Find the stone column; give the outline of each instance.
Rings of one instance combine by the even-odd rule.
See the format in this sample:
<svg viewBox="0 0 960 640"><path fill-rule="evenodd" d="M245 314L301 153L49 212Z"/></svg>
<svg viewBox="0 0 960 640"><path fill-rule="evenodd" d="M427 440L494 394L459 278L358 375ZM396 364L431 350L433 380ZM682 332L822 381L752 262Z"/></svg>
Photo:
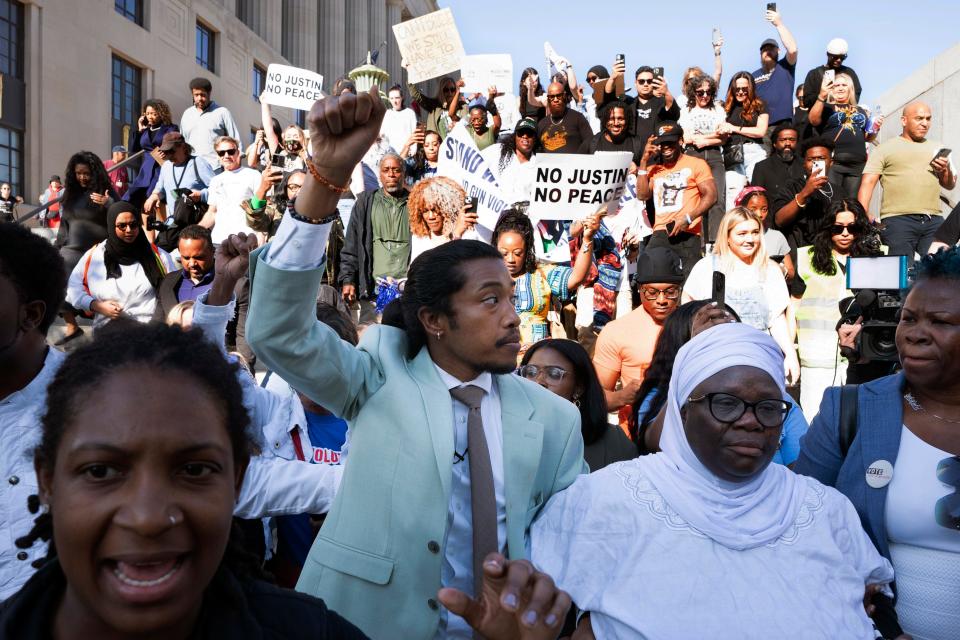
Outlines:
<svg viewBox="0 0 960 640"><path fill-rule="evenodd" d="M348 4L346 14L346 28L345 67L340 73L344 73L365 63L367 53L369 49L370 35L370 15L368 3L364 0L354 0Z"/></svg>
<svg viewBox="0 0 960 640"><path fill-rule="evenodd" d="M318 31L320 35L317 68L324 77L324 92L330 93L336 78L343 74L347 71L345 62L346 44L346 0L319 0Z"/></svg>
<svg viewBox="0 0 960 640"><path fill-rule="evenodd" d="M368 48L371 52L380 48L380 52L376 66L386 69L385 65L387 54L387 48L389 44L386 8L385 0L368 0L369 21ZM391 78L388 82L392 85L392 73ZM387 87L380 87L385 91ZM380 43L384 43L382 47Z"/></svg>
<svg viewBox="0 0 960 640"><path fill-rule="evenodd" d="M307 26L317 24L318 12L316 2L308 0L283 0L283 9L282 13L283 23L282 37L285 44L282 51L292 65L303 68L314 69L317 58L317 43L315 35Z"/></svg>
<svg viewBox="0 0 960 640"><path fill-rule="evenodd" d="M391 84L398 84L405 86L406 78L401 66L401 58L392 27L402 21L402 15L403 4L402 0L386 0L386 37L388 41L386 52L381 53L382 58L379 66L387 70L391 77Z"/></svg>

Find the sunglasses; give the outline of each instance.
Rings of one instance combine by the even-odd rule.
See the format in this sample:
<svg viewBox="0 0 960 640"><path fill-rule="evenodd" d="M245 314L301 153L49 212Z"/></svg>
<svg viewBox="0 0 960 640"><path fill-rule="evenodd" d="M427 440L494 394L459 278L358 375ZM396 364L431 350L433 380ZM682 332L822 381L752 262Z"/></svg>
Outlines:
<svg viewBox="0 0 960 640"><path fill-rule="evenodd" d="M694 95L701 97L713 96L714 92L710 90L696 90Z"/></svg>
<svg viewBox="0 0 960 640"><path fill-rule="evenodd" d="M938 525L955 530L960 530L960 492L955 491L938 500L935 505L935 518ZM940 461L937 467L937 477L939 481L952 486L956 489L960 488L960 457L954 456Z"/></svg>
<svg viewBox="0 0 960 640"><path fill-rule="evenodd" d="M666 289L659 289L651 287L641 287L640 291L645 299L649 301L657 301L662 294L667 300L675 300L679 298L680 294L680 289L677 287L670 287Z"/></svg>
<svg viewBox="0 0 960 640"><path fill-rule="evenodd" d="M638 79L637 78L636 83L640 85L652 85L653 83L653 79Z"/></svg>
<svg viewBox="0 0 960 640"><path fill-rule="evenodd" d="M850 224L833 224L831 230L833 235L841 235L844 231L848 231L852 236L859 230L859 226L855 222Z"/></svg>
<svg viewBox="0 0 960 640"><path fill-rule="evenodd" d="M829 58L842 61L846 59L848 55L844 54L840 55L827 53L828 58Z"/></svg>
<svg viewBox="0 0 960 640"><path fill-rule="evenodd" d="M216 152L219 157L230 156L234 156L238 151L237 147L229 149L217 150Z"/></svg>
<svg viewBox="0 0 960 640"><path fill-rule="evenodd" d="M455 88L451 87L447 87L442 90L444 94L452 94L456 92Z"/></svg>
<svg viewBox="0 0 960 640"><path fill-rule="evenodd" d="M122 230L132 230L137 228L140 226L135 222L119 222L115 224L115 228Z"/></svg>
<svg viewBox="0 0 960 640"><path fill-rule="evenodd" d="M548 101L562 101L565 95L561 94L548 94L547 97Z"/></svg>
<svg viewBox="0 0 960 640"><path fill-rule="evenodd" d="M748 94L749 90L748 88L742 87L739 87L735 88L735 94L739 94L743 93L744 94Z"/></svg>
<svg viewBox="0 0 960 640"><path fill-rule="evenodd" d="M781 426L786 417L791 405L784 400L776 399L767 399L752 403L746 401L732 394L719 392L715 393L708 393L698 398L689 397L687 401L693 403L707 401L711 415L717 420L723 423L734 423L742 417L748 409L752 410L757 420L765 428L775 428Z"/></svg>
<svg viewBox="0 0 960 640"><path fill-rule="evenodd" d="M565 369L557 366L548 366L542 367L527 364L519 368L519 374L525 379L533 381L537 380L542 372L548 381L554 383L558 383L563 380L567 372Z"/></svg>

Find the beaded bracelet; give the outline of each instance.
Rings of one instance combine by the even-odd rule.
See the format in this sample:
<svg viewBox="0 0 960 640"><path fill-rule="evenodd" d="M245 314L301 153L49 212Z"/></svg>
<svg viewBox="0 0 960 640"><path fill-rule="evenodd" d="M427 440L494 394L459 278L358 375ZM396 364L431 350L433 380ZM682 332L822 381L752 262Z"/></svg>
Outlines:
<svg viewBox="0 0 960 640"><path fill-rule="evenodd" d="M322 225L331 223L339 217L339 212L335 211L326 217L318 219L310 218L301 215L294 211L290 211L289 214L292 219L305 223L315 225Z"/></svg>
<svg viewBox="0 0 960 640"><path fill-rule="evenodd" d="M316 181L330 190L336 193L341 194L347 191L349 187L347 186L339 186L334 184L324 177L320 175L316 168L312 162L305 163L310 174Z"/></svg>

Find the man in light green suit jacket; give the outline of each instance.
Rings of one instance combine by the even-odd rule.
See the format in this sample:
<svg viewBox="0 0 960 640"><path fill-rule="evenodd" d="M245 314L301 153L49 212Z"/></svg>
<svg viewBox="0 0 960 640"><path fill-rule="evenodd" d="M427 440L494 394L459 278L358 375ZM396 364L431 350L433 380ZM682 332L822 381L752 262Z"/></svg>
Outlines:
<svg viewBox="0 0 960 640"><path fill-rule="evenodd" d="M315 318L315 300L323 272L323 251L340 187L377 133L381 116L361 98L318 103L310 114L311 142L318 175L309 175L296 204L296 216L286 216L273 242L250 257L251 295L246 338L260 359L295 388L349 423L348 450L341 488L308 557L297 588L320 598L375 639L400 638L471 637L460 619L441 608L436 599L447 566L472 567L472 547L453 535L458 487L455 470L455 404L450 395L451 384L489 381L483 412L496 406L497 415L484 414L484 430L499 429L496 440L487 436L497 481L498 545L510 559L526 557L529 525L549 498L586 471L578 410L569 402L511 373L519 346L518 319L512 303L512 281L495 249L480 242L458 241L427 252L413 264L394 326L376 326L366 330L358 347L351 346Z"/></svg>

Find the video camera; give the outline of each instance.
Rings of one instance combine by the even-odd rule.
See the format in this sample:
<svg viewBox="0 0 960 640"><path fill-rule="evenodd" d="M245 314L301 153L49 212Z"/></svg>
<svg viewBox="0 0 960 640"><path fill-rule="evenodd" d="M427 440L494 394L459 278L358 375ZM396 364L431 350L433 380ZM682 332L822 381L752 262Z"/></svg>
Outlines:
<svg viewBox="0 0 960 640"><path fill-rule="evenodd" d="M840 301L841 323L853 324L859 317L863 319L860 332L857 338L857 350L861 358L876 362L898 362L899 356L895 341L895 334L907 284L907 270L908 258L904 256L879 256L875 257L848 257L846 269L846 285L856 296ZM846 348L841 348L842 355L853 362L857 354Z"/></svg>

